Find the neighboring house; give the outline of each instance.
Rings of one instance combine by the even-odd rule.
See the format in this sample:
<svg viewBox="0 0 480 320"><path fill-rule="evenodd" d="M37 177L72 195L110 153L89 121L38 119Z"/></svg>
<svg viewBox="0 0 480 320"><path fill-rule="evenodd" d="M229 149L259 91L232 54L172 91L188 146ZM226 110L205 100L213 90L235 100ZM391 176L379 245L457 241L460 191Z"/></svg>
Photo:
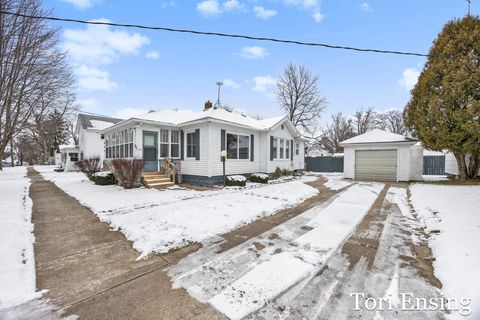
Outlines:
<svg viewBox="0 0 480 320"><path fill-rule="evenodd" d="M306 156L309 157L318 157L327 156L331 156L331 154L327 151L323 149L316 145L313 145L308 148L307 147L307 152Z"/></svg>
<svg viewBox="0 0 480 320"><path fill-rule="evenodd" d="M79 160L98 158L102 161L105 159L105 151L104 140L100 131L109 127L118 122L122 121L122 119L96 115L86 114L79 114L77 119L76 128L76 132L78 136L78 144Z"/></svg>
<svg viewBox="0 0 480 320"><path fill-rule="evenodd" d="M79 151L78 146L72 145L61 145L60 147L59 145L60 153L60 160L61 158L60 164L63 170L67 172L70 171L75 171L79 169L75 166L75 162L79 160L78 157ZM58 155L57 153L56 158L57 159Z"/></svg>
<svg viewBox="0 0 480 320"><path fill-rule="evenodd" d="M180 162L183 182L210 185L223 182L223 167L221 151L227 150L225 167L227 175L237 174L248 175L255 172L273 173L277 167L290 170L303 171L304 165L304 140L289 119L285 116L259 120L237 113L211 107L207 102L204 110L199 112L180 110L164 110L156 111L122 121L101 131L105 136L107 160L118 158L143 159L145 163L144 172L159 172L165 158L171 158Z"/></svg>
<svg viewBox="0 0 480 320"><path fill-rule="evenodd" d="M447 176L456 177L458 178L459 176L458 166L457 161L453 153L450 152L446 154L445 159L445 173ZM467 166L469 165L470 157L470 155L468 155L465 160ZM477 172L477 176L480 176L480 167Z"/></svg>
<svg viewBox="0 0 480 320"><path fill-rule="evenodd" d="M399 181L423 180L423 147L417 140L401 135L376 129L363 134L341 142L340 144L344 149L344 169L345 177L358 180Z"/></svg>

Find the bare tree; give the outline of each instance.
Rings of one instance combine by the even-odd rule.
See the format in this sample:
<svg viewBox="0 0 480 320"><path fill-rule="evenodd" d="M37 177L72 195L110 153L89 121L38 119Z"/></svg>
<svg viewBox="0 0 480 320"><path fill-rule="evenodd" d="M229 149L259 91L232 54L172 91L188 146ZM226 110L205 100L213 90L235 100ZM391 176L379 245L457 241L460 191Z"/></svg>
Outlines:
<svg viewBox="0 0 480 320"><path fill-rule="evenodd" d="M318 86L319 77L312 74L303 66L296 66L290 63L280 76L277 82L277 94L278 100L282 108L287 112L290 119L294 125L302 127L305 132L310 133L317 127L319 119L327 104L326 98L321 95Z"/></svg>
<svg viewBox="0 0 480 320"><path fill-rule="evenodd" d="M341 113L337 113L332 115L332 121L330 125L324 130L322 135L316 139L320 147L326 150L330 153L338 153L343 152L343 147L341 147L339 143L356 135L353 128L352 120L345 118Z"/></svg>
<svg viewBox="0 0 480 320"><path fill-rule="evenodd" d="M373 129L377 127L378 114L375 112L373 108L370 108L365 111L364 112L362 108L353 115L353 122L356 128L356 133L359 135L372 130Z"/></svg>
<svg viewBox="0 0 480 320"><path fill-rule="evenodd" d="M58 41L57 30L52 29L45 20L0 13L0 158L2 158L9 141L22 131L29 125L34 114L42 114L53 103L70 90L73 82L72 72L66 63L66 54L58 50ZM23 15L40 16L48 15L41 7L41 0L1 0L0 5L0 10L16 13Z"/></svg>
<svg viewBox="0 0 480 320"><path fill-rule="evenodd" d="M391 110L381 114L378 122L379 126L382 130L389 131L393 133L405 135L408 133L404 120L404 116L402 112L397 110Z"/></svg>

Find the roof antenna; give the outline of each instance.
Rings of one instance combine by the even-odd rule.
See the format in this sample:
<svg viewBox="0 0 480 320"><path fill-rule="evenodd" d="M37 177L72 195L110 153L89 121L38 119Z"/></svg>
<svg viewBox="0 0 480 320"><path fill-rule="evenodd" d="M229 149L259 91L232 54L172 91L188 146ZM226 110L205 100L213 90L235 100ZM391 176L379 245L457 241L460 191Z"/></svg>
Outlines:
<svg viewBox="0 0 480 320"><path fill-rule="evenodd" d="M217 100L214 106L214 109L221 108L222 108L222 106L220 100L220 95L221 87L223 84L223 82L219 81L215 83L218 87L218 93Z"/></svg>
<svg viewBox="0 0 480 320"><path fill-rule="evenodd" d="M468 4L468 11L467 15L470 16L470 12L471 0L466 0Z"/></svg>

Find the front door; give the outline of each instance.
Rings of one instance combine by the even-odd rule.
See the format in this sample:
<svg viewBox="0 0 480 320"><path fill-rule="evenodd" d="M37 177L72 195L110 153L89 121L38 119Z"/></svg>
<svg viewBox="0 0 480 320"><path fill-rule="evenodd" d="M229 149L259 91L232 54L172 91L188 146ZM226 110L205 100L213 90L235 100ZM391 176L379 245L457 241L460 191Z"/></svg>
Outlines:
<svg viewBox="0 0 480 320"><path fill-rule="evenodd" d="M144 170L146 172L158 172L158 132L143 131L143 150Z"/></svg>

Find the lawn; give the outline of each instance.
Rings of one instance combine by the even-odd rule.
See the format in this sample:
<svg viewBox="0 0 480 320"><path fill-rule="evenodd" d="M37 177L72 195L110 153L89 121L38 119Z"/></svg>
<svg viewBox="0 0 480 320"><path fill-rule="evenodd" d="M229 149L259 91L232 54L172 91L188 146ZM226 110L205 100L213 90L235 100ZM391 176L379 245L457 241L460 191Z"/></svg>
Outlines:
<svg viewBox="0 0 480 320"><path fill-rule="evenodd" d="M203 242L260 218L271 215L283 209L292 207L317 194L318 190L305 184L311 177L300 178L292 181L266 185L250 184L248 188L228 188L216 190L200 191L181 189L174 189L162 191L144 188L127 190L117 186L96 186L81 173L54 172L52 167L35 167L45 179L52 181L64 191L92 210L101 220L109 224L112 229L119 230L133 243L133 247L140 252L140 257L145 257L152 253L165 253L172 249L181 247L193 242Z"/></svg>

